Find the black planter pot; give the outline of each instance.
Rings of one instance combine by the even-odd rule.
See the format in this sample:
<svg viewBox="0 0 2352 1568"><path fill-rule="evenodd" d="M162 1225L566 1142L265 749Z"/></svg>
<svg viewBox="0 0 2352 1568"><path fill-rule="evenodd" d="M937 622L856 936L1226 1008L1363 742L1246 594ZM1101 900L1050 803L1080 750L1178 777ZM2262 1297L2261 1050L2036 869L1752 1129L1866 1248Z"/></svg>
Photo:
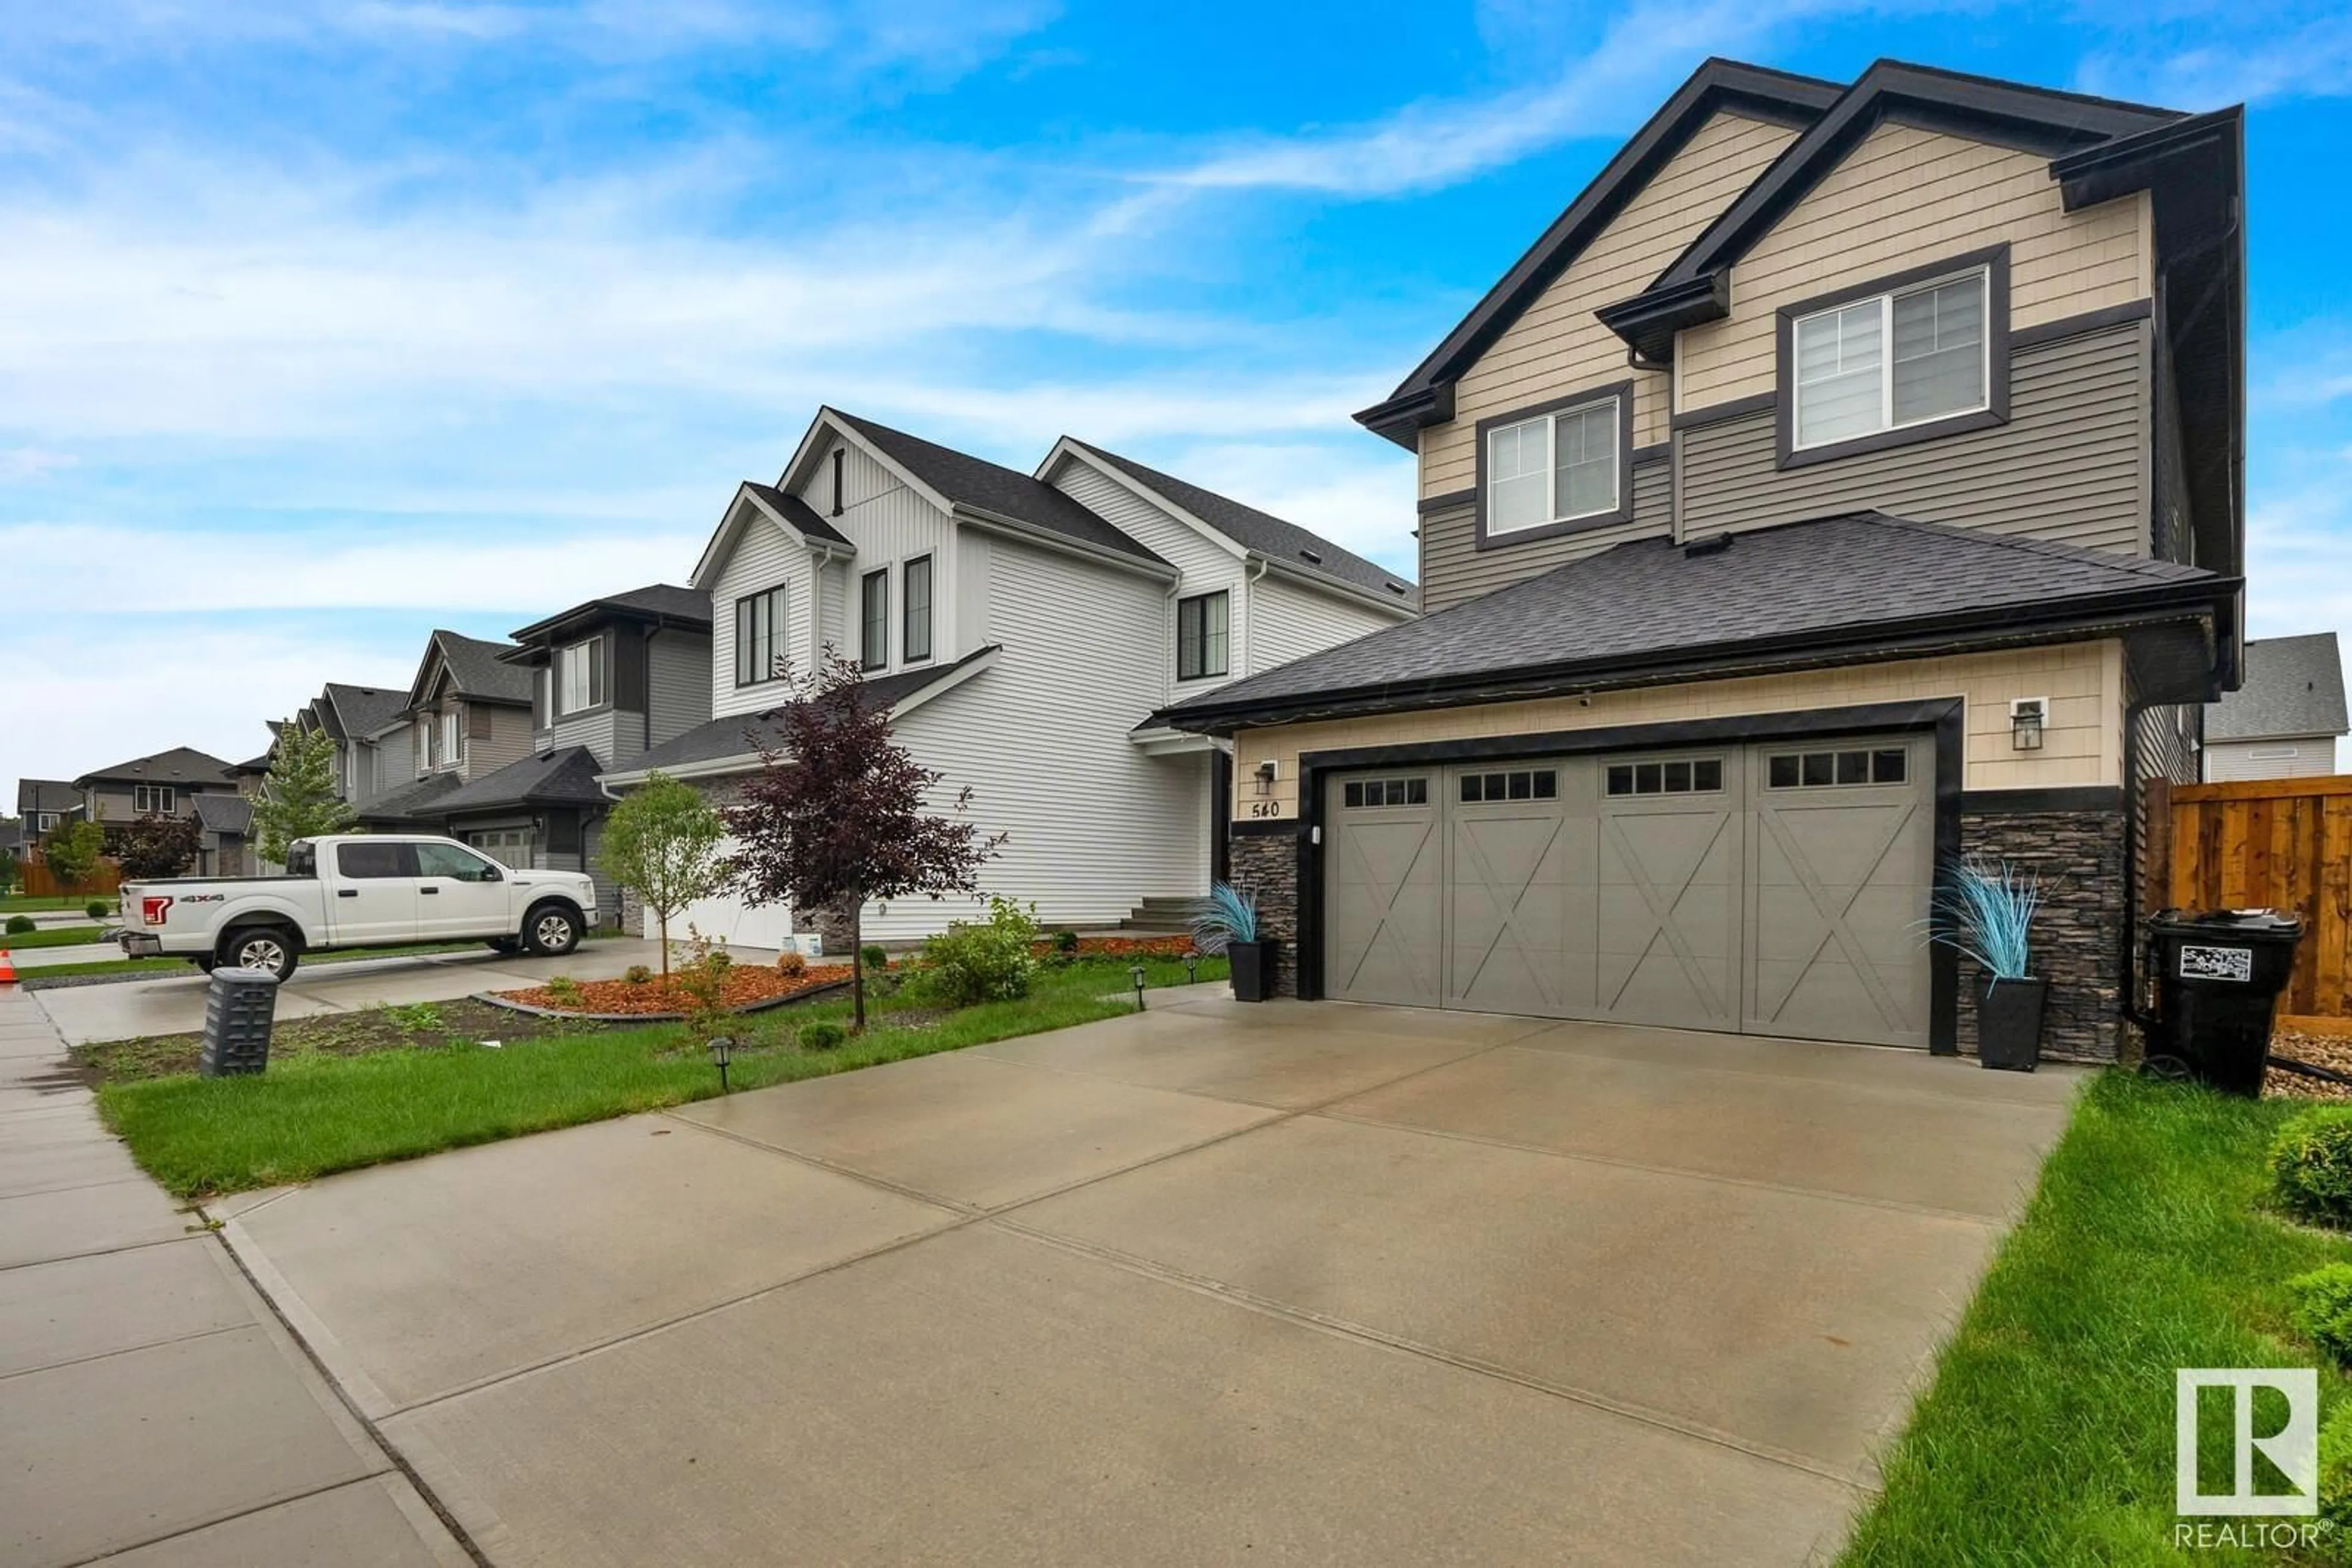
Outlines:
<svg viewBox="0 0 2352 1568"><path fill-rule="evenodd" d="M1273 994L1276 963L1274 942L1264 940L1253 942L1230 942L1227 946L1234 994L1237 1000L1246 1002L1265 1002Z"/></svg>
<svg viewBox="0 0 2352 1568"><path fill-rule="evenodd" d="M1996 981L1979 999L1978 1015L1979 1055L1981 1067L1990 1069L2032 1071L2038 1064L2048 982L2035 977Z"/></svg>

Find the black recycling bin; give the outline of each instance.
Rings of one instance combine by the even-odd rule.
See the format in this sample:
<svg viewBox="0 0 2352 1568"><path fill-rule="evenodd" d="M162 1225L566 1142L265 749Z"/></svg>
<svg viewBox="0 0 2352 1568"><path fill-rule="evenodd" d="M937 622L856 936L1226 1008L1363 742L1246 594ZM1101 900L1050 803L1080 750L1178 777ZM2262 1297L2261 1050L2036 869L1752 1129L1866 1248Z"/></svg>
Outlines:
<svg viewBox="0 0 2352 1568"><path fill-rule="evenodd" d="M2230 1092L2258 1097L2263 1086L2277 997L2287 984L2303 927L2299 918L2268 909L2194 913L2169 910L2152 918L2147 927L2158 984L2158 1010L2148 1043L2146 1069L2160 1076L2189 1078Z"/></svg>
<svg viewBox="0 0 2352 1568"><path fill-rule="evenodd" d="M206 1078L264 1073L268 1066L278 980L276 974L266 970L216 969L212 973L199 1063L200 1075Z"/></svg>

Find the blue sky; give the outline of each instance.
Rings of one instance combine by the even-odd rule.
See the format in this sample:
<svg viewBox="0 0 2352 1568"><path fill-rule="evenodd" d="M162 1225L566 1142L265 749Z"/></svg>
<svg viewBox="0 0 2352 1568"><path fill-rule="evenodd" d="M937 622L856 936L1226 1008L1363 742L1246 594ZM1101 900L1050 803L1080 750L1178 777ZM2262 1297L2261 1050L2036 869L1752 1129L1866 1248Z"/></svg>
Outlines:
<svg viewBox="0 0 2352 1568"><path fill-rule="evenodd" d="M2333 260L2352 239L2352 14L2319 4L1860 5L1827 0L1566 5L1090 6L1042 0L758 5L728 0L75 0L0 4L0 778L67 774L178 742L242 758L325 679L404 684L433 625L494 636L593 593L683 576L739 479L772 476L822 400L1028 468L1066 430L1313 525L1393 565L1411 567L1411 458L1348 419L1405 374L1698 59L1712 52L1846 79L1881 55L2197 109L2250 103L2252 615L2257 633L2352 627L2352 306Z"/></svg>

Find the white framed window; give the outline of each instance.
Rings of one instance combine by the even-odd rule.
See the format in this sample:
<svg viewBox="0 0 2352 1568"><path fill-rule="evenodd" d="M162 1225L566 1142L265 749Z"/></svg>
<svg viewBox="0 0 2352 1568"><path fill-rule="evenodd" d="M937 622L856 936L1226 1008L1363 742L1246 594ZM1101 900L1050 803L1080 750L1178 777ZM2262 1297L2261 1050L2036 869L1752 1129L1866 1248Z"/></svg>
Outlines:
<svg viewBox="0 0 2352 1568"><path fill-rule="evenodd" d="M1486 437L1486 531L1492 535L1613 513L1620 508L1620 396L1612 395L1575 406L1537 416L1490 430Z"/></svg>
<svg viewBox="0 0 2352 1568"><path fill-rule="evenodd" d="M569 716L602 706L605 700L605 638L600 634L560 649L557 654L556 690L558 700L558 716Z"/></svg>
<svg viewBox="0 0 2352 1568"><path fill-rule="evenodd" d="M902 658L909 662L927 660L932 657L932 559L926 556L908 561L902 569L901 595L902 605Z"/></svg>
<svg viewBox="0 0 2352 1568"><path fill-rule="evenodd" d="M1990 408L1990 269L1981 266L1922 284L1848 302L1797 318L1792 331L1793 450L1827 445Z"/></svg>
<svg viewBox="0 0 2352 1568"><path fill-rule="evenodd" d="M152 814L164 816L173 815L175 807L175 792L173 786L135 784L133 790L133 811L142 815Z"/></svg>
<svg viewBox="0 0 2352 1568"><path fill-rule="evenodd" d="M436 757L436 764L446 766L462 763L464 756L465 725L463 713L457 710L448 710L439 715L439 733Z"/></svg>
<svg viewBox="0 0 2352 1568"><path fill-rule="evenodd" d="M37 833L45 834L56 827L59 819L58 813L39 813L36 818L35 826Z"/></svg>
<svg viewBox="0 0 2352 1568"><path fill-rule="evenodd" d="M420 716L415 721L414 734L415 771L420 777L429 773L433 765L431 721Z"/></svg>
<svg viewBox="0 0 2352 1568"><path fill-rule="evenodd" d="M735 613L735 678L738 687L755 685L777 679L784 648L785 588L780 586L738 599Z"/></svg>

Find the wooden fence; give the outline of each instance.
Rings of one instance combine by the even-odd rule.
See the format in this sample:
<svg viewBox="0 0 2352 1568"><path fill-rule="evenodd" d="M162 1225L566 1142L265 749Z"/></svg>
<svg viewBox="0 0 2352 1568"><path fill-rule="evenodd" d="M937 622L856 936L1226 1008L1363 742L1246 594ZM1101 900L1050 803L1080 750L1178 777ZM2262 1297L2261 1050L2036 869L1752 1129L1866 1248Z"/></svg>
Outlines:
<svg viewBox="0 0 2352 1568"><path fill-rule="evenodd" d="M2319 777L2173 786L2151 790L2149 862L2169 868L2159 903L2189 910L2272 908L2300 914L2305 929L2288 990L2281 998L2280 1013L2294 1017L2352 1022L2352 774Z"/></svg>
<svg viewBox="0 0 2352 1568"><path fill-rule="evenodd" d="M19 879L25 894L39 897L63 897L68 890L61 887L46 865L36 859L27 859L19 865ZM92 899L113 896L121 880L120 868L113 861L101 858L87 884L70 890L74 895Z"/></svg>

